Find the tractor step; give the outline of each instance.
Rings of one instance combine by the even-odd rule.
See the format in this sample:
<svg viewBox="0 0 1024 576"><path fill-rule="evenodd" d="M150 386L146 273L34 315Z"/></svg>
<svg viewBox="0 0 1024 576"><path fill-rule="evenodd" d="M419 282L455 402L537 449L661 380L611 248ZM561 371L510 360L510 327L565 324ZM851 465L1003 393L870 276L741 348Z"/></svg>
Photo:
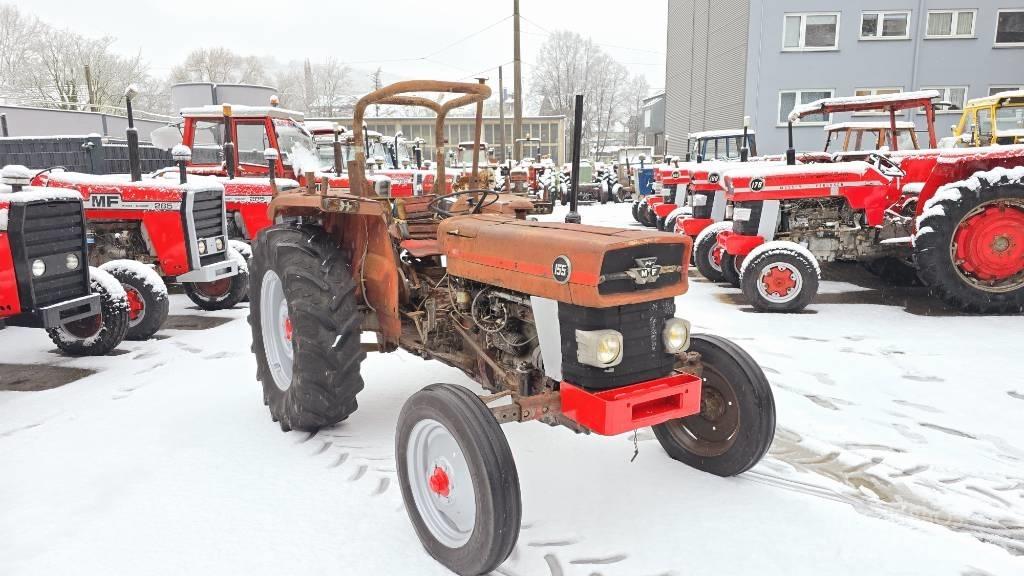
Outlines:
<svg viewBox="0 0 1024 576"><path fill-rule="evenodd" d="M656 425L674 419L689 416L700 412L701 380L698 376L686 373L678 373L666 377L598 392L591 392L566 382L561 382L561 410L566 417L600 435L614 435L644 427Z"/></svg>

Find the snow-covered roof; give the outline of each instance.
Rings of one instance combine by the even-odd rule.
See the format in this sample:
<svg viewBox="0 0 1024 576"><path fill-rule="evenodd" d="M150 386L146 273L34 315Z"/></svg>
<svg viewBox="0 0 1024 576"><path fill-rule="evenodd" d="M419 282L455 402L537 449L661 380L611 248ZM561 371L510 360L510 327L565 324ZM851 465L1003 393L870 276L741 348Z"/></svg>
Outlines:
<svg viewBox="0 0 1024 576"><path fill-rule="evenodd" d="M19 192L7 192L0 195L0 200L12 203L23 203L39 201L68 200L82 200L80 193L76 191L62 188L39 187L31 186L25 188ZM11 188L3 186L8 190Z"/></svg>
<svg viewBox="0 0 1024 576"><path fill-rule="evenodd" d="M794 122L798 121L800 117L810 114L821 113L828 108L841 107L858 108L864 110L870 110L897 103L926 99L936 99L940 97L940 93L934 90L922 90L924 91L906 92L860 96L836 97L820 99L807 104L796 106L790 113L788 117L789 121Z"/></svg>
<svg viewBox="0 0 1024 576"><path fill-rule="evenodd" d="M1024 90L1009 90L986 96L972 99L968 101L967 105L971 106L985 103L987 101L1000 100L1008 98L1024 98Z"/></svg>
<svg viewBox="0 0 1024 576"><path fill-rule="evenodd" d="M197 107L183 108L180 113L185 117L223 117L223 106L230 106L232 116L239 117L268 117L302 121L305 115L301 112L270 106L251 106L223 104L225 105L206 105Z"/></svg>
<svg viewBox="0 0 1024 576"><path fill-rule="evenodd" d="M473 141L464 141L458 143L458 147L463 148L470 148L474 146L475 142ZM480 145L481 149L485 149L489 145L485 142L481 141Z"/></svg>
<svg viewBox="0 0 1024 576"><path fill-rule="evenodd" d="M689 139L702 139L743 136L743 128L737 129L714 130L691 133L688 136ZM751 135L755 134L754 129L748 129L747 133Z"/></svg>
<svg viewBox="0 0 1024 576"><path fill-rule="evenodd" d="M303 124L310 133L322 133L326 132L333 133L336 125L337 125L341 132L347 132L347 128L335 122L322 120L312 120L308 121L304 121Z"/></svg>
<svg viewBox="0 0 1024 576"><path fill-rule="evenodd" d="M824 131L829 131L862 129L869 130L890 129L890 123L886 121L880 122L845 122L830 124L824 127ZM896 127L898 130L909 129L915 129L915 123L907 121L896 121Z"/></svg>

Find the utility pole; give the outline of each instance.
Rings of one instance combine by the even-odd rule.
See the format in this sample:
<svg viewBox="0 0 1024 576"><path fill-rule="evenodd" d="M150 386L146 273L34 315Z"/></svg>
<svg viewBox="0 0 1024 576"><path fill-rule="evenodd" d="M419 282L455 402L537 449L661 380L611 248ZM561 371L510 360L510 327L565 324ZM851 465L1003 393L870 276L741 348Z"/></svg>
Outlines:
<svg viewBox="0 0 1024 576"><path fill-rule="evenodd" d="M514 107L513 130L513 156L516 161L521 160L521 151L518 147L517 143L522 137L522 77L520 51L520 15L519 0L514 0Z"/></svg>
<svg viewBox="0 0 1024 576"><path fill-rule="evenodd" d="M498 70L499 114L499 142L501 153L501 163L504 164L507 159L505 128L504 102L503 79L503 67L499 66Z"/></svg>
<svg viewBox="0 0 1024 576"><path fill-rule="evenodd" d="M95 111L94 106L95 98L91 76L90 64L84 64L84 73L87 87L87 91L89 102L88 111Z"/></svg>

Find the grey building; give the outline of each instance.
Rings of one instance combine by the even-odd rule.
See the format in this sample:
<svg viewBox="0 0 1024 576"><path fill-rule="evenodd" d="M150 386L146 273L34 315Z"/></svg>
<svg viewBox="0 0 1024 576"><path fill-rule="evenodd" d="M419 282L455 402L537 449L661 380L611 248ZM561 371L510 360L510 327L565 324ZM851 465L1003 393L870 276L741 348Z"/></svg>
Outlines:
<svg viewBox="0 0 1024 576"><path fill-rule="evenodd" d="M654 155L663 156L666 152L665 129L666 131L665 116L666 97L664 92L645 98L642 105L641 131L643 138L641 143L654 148Z"/></svg>
<svg viewBox="0 0 1024 576"><path fill-rule="evenodd" d="M669 0L668 9L666 80L666 133L669 154L684 154L686 134L704 130L742 127L743 116L750 116L761 153L778 153L786 149L786 117L792 106L824 97L934 89L942 93L942 99L959 106L967 99L1024 86L1024 0L848 0L828 2L803 0ZM836 114L833 118L806 118L794 129L797 149L820 149L824 141L823 126L829 122L879 120L879 115L857 113L853 116ZM947 136L960 112L939 112L936 121L938 136ZM914 110L898 118L914 121L923 130L924 115Z"/></svg>

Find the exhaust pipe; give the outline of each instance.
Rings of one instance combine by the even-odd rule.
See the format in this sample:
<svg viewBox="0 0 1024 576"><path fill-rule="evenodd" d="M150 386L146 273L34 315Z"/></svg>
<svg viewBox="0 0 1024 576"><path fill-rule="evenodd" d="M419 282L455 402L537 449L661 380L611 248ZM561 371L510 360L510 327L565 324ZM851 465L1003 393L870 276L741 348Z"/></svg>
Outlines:
<svg viewBox="0 0 1024 576"><path fill-rule="evenodd" d="M126 106L127 121L128 125L126 133L130 174L130 181L137 182L141 180L141 164L139 152L139 141L138 132L134 125L132 100L137 94L137 90L133 84L128 86L124 94Z"/></svg>

